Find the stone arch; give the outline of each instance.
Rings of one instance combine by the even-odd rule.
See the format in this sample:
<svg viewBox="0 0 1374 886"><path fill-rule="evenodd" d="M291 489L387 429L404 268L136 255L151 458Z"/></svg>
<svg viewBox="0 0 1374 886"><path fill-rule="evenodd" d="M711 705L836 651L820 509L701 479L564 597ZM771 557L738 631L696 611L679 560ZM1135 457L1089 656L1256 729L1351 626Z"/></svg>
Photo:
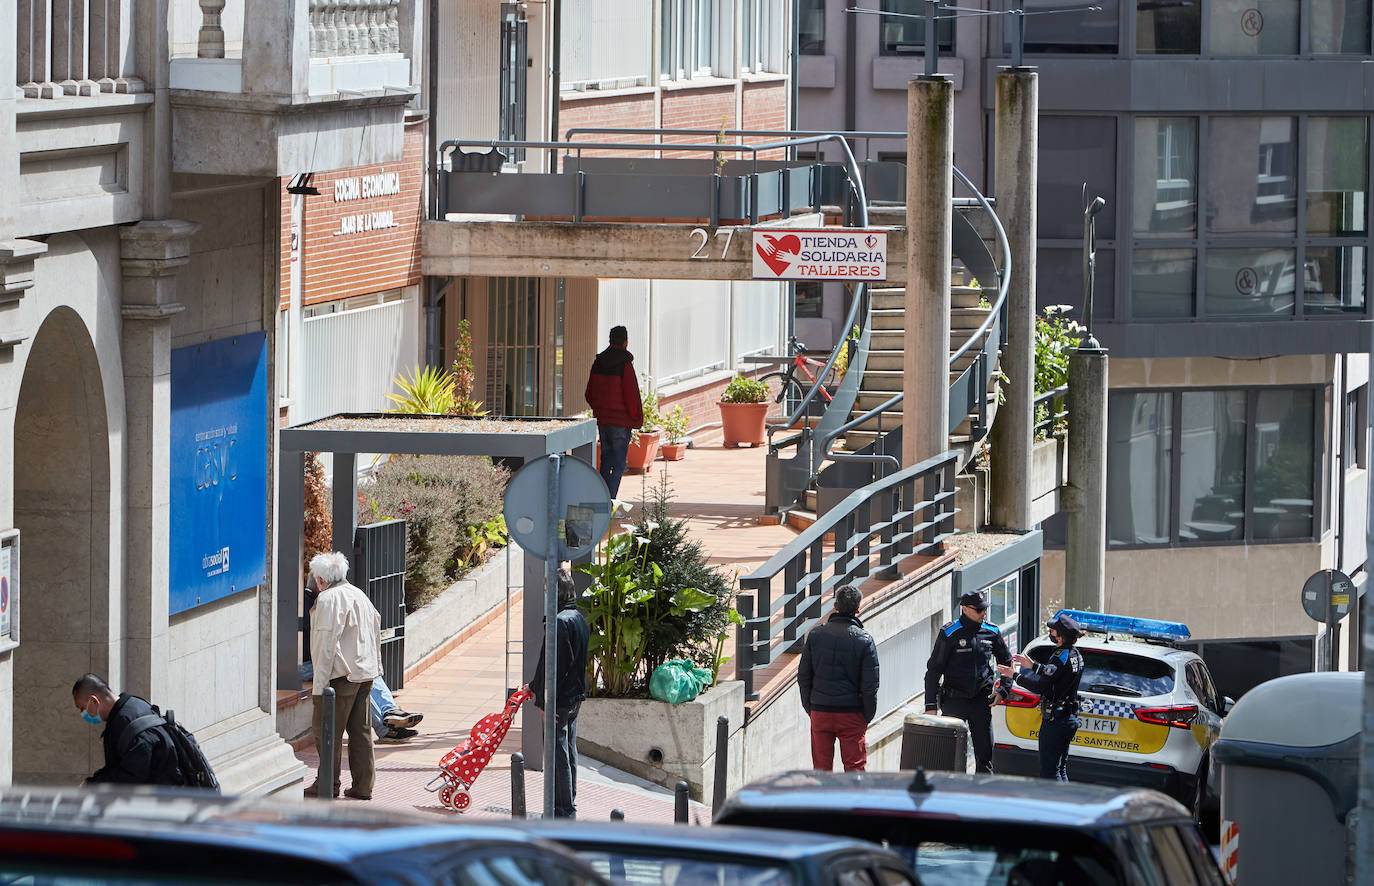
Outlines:
<svg viewBox="0 0 1374 886"><path fill-rule="evenodd" d="M71 685L83 672L93 671L113 678L118 656L112 642L118 626L111 626L110 585L111 527L111 467L108 418L97 352L85 323L71 307L57 307L47 315L33 339L24 368L14 423L14 521L21 534L21 643L14 653L13 702L13 770L15 783L75 783L98 767L103 759L98 728L84 724L71 704Z"/></svg>

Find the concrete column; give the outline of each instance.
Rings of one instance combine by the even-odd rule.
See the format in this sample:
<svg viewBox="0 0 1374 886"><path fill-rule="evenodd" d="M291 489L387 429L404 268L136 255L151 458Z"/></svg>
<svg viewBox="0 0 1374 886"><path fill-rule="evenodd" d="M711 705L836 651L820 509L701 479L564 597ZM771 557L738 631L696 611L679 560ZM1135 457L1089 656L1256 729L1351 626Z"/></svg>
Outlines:
<svg viewBox="0 0 1374 886"><path fill-rule="evenodd" d="M1068 481L1063 493L1067 515L1065 605L1070 608L1103 612L1106 536L1106 472L1108 381L1108 355L1105 348L1084 345L1071 354L1068 379Z"/></svg>
<svg viewBox="0 0 1374 886"><path fill-rule="evenodd" d="M998 527L1021 530L1034 529L1032 515L1033 492L1031 488L1034 410L1036 278L1038 114L1038 75L1032 68L1001 68L996 76L995 149L996 212L1007 234L1012 258L1012 270L1007 293L1007 345L1000 358L1005 378L1002 383L1004 399L991 430L991 522Z"/></svg>
<svg viewBox="0 0 1374 886"><path fill-rule="evenodd" d="M19 154L16 131L16 90L6 89L0 92L0 239L12 237L19 233L16 226L20 192L19 183ZM17 40L0 39L0 71L15 71L17 67ZM0 4L0 34L16 34L18 26L18 5Z"/></svg>
<svg viewBox="0 0 1374 886"><path fill-rule="evenodd" d="M907 467L945 451L948 445L950 322L951 234L952 228L953 84L945 74L912 78L908 87L907 259L908 277L905 294L903 409L903 464Z"/></svg>
<svg viewBox="0 0 1374 886"><path fill-rule="evenodd" d="M170 369L171 317L185 308L176 299L176 271L190 259L190 238L200 227L196 223L172 219L142 222L120 229L123 284L121 350L124 371L126 455L124 670L120 688L148 698L166 698L169 588Z"/></svg>
<svg viewBox="0 0 1374 886"><path fill-rule="evenodd" d="M309 93L309 0L246 0L244 7L244 20L242 56L243 62L243 93L284 98L305 98Z"/></svg>

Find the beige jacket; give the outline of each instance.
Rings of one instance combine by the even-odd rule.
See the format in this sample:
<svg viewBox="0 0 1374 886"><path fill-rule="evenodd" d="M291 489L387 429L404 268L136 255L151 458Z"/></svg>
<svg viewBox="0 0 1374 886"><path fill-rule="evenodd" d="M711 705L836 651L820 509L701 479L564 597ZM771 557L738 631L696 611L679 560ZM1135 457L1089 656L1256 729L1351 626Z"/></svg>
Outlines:
<svg viewBox="0 0 1374 886"><path fill-rule="evenodd" d="M332 679L346 677L350 682L359 683L374 679L381 674L380 655L380 615L366 595L361 590L345 581L331 586L319 594L311 615L311 654L314 670L312 693L319 696Z"/></svg>

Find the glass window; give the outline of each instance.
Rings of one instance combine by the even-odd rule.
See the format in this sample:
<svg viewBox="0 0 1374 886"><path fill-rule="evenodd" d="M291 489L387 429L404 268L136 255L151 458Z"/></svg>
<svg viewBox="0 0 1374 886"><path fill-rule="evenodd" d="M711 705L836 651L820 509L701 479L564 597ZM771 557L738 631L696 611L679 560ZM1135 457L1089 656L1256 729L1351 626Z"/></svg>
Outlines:
<svg viewBox="0 0 1374 886"><path fill-rule="evenodd" d="M1114 393L1109 399L1108 500L1108 538L1111 545L1160 544L1168 542L1171 489L1170 478L1173 445L1172 424L1172 395L1166 392Z"/></svg>
<svg viewBox="0 0 1374 886"><path fill-rule="evenodd" d="M795 309L795 316L799 318L818 318L822 316L823 310L823 283L815 281L796 282Z"/></svg>
<svg viewBox="0 0 1374 886"><path fill-rule="evenodd" d="M1245 498L1246 394L1240 390L1187 392L1181 394L1179 481L1179 535L1185 541L1237 540L1244 537Z"/></svg>
<svg viewBox="0 0 1374 886"><path fill-rule="evenodd" d="M1100 195L1106 200L1107 208L1097 216L1096 228L1099 241L1115 239L1116 201L1116 119L1107 117L1041 116L1039 125L1038 214L1038 235L1043 238L1082 239L1085 186L1088 199Z"/></svg>
<svg viewBox="0 0 1374 886"><path fill-rule="evenodd" d="M1141 54L1200 54L1200 38L1201 4L1197 2L1180 2L1176 0L1137 0L1137 52Z"/></svg>
<svg viewBox="0 0 1374 886"><path fill-rule="evenodd" d="M799 42L801 54L816 55L823 55L825 51L825 0L800 0L799 17Z"/></svg>
<svg viewBox="0 0 1374 886"><path fill-rule="evenodd" d="M1367 252L1365 247L1310 247L1306 251L1304 274L1305 313L1310 314L1323 314L1365 311L1365 287Z"/></svg>
<svg viewBox="0 0 1374 886"><path fill-rule="evenodd" d="M899 16L879 16L880 55L898 55L921 54L925 52L925 34L926 22L921 18L909 18L901 16L924 16L927 4L922 0L882 0L880 8L883 12L899 13ZM954 41L954 18L941 17L937 22L938 52L952 54Z"/></svg>
<svg viewBox="0 0 1374 886"><path fill-rule="evenodd" d="M698 858L674 858L657 853L637 854L629 849L579 849L578 854L599 873L616 883L643 884L647 886L693 886L711 884L749 884L753 886L793 886L795 880L791 873L783 867L753 860Z"/></svg>
<svg viewBox="0 0 1374 886"><path fill-rule="evenodd" d="M1266 316L1291 315L1293 311L1296 279L1296 252L1290 248L1261 248L1210 248L1206 254L1204 290L1206 294L1206 310L1209 315L1253 315Z"/></svg>
<svg viewBox="0 0 1374 886"><path fill-rule="evenodd" d="M1335 236L1362 234L1367 232L1369 139L1367 117L1314 117L1309 119L1307 130L1306 229L1309 236Z"/></svg>
<svg viewBox="0 0 1374 886"><path fill-rule="evenodd" d="M1069 317L1082 322L1083 280L1083 256L1081 246L1070 248L1053 248L1042 246L1037 251L1036 263L1037 289L1037 310L1042 311L1047 307L1057 305L1070 305ZM1093 324L1115 318L1115 251L1099 245L1096 252L1096 271L1094 285Z"/></svg>
<svg viewBox="0 0 1374 886"><path fill-rule="evenodd" d="M1315 396L1312 390L1261 390L1258 396L1255 420L1254 538L1308 538L1313 535L1314 475L1314 454L1313 449Z"/></svg>
<svg viewBox="0 0 1374 886"><path fill-rule="evenodd" d="M1174 690L1176 674L1171 665L1158 659L1123 653L1082 649L1083 667L1080 688L1095 693L1128 697L1150 697L1169 694ZM1046 663L1057 647L1043 644L1030 651L1029 656L1040 664Z"/></svg>
<svg viewBox="0 0 1374 886"><path fill-rule="evenodd" d="M1316 54L1342 54L1365 55L1370 53L1370 0L1310 0L1312 52Z"/></svg>
<svg viewBox="0 0 1374 886"><path fill-rule="evenodd" d="M1284 116L1267 117L1216 117L1211 119L1208 150L1207 231L1219 235L1246 235L1259 232L1294 233L1296 229L1296 118Z"/></svg>
<svg viewBox="0 0 1374 886"><path fill-rule="evenodd" d="M1096 9L1088 10L1057 0L1024 0L1023 7L1027 13L1063 9L1068 5L1076 10L1071 12L1057 12L1050 14L1031 14L1024 17L1024 50L1028 53L1063 54L1072 53L1115 54L1118 49L1119 0L1098 0L1094 5Z"/></svg>
<svg viewBox="0 0 1374 886"><path fill-rule="evenodd" d="M1212 55L1296 55L1298 51L1299 26L1298 22L1299 0L1209 0L1209 16L1210 48Z"/></svg>
<svg viewBox="0 0 1374 886"><path fill-rule="evenodd" d="M1142 117L1135 120L1133 233L1139 237L1193 237L1196 232L1198 122L1196 118L1158 118Z"/></svg>
<svg viewBox="0 0 1374 886"><path fill-rule="evenodd" d="M1132 255L1132 316L1138 319L1187 317L1194 315L1196 281L1196 252L1191 249L1137 249Z"/></svg>
<svg viewBox="0 0 1374 886"><path fill-rule="evenodd" d="M1014 635L1017 625L1019 590L1019 574L1014 573L983 589L987 593L989 602L988 621L997 626L1004 636L1010 631Z"/></svg>
<svg viewBox="0 0 1374 886"><path fill-rule="evenodd" d="M1165 878L1164 882L1181 886L1190 886L1200 883L1190 861L1190 854L1180 838L1178 833L1171 825L1162 825L1148 829L1152 853L1160 870Z"/></svg>

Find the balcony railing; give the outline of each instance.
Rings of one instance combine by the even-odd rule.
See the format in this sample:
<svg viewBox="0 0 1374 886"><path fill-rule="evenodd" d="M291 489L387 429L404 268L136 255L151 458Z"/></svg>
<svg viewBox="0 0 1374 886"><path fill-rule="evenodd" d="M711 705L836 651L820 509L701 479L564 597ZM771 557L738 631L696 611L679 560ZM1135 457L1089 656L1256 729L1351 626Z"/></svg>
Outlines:
<svg viewBox="0 0 1374 886"><path fill-rule="evenodd" d="M350 0L346 2L329 2L325 0L312 0L309 5L310 35L310 57L317 58L375 55L399 53L401 49L399 18L400 0Z"/></svg>
<svg viewBox="0 0 1374 886"><path fill-rule="evenodd" d="M131 0L18 0L16 36L17 40L17 84L22 97L44 99L104 93L135 93L145 91L142 82L131 75L132 41Z"/></svg>

